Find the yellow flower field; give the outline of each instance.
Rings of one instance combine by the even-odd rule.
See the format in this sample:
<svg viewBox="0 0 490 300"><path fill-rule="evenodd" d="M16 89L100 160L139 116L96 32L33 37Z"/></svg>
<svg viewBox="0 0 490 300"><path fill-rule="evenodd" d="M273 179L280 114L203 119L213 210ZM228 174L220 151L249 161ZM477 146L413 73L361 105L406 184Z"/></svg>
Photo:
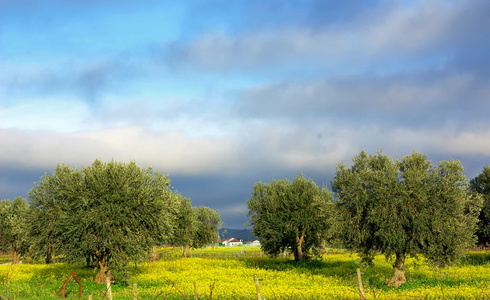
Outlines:
<svg viewBox="0 0 490 300"><path fill-rule="evenodd" d="M139 299L180 299L194 299L194 282L196 283L199 299L221 299L256 299L254 273L258 275L261 295L264 299L359 299L356 270L359 266L359 259L357 255L341 251L326 255L320 260L296 264L289 257L270 258L263 256L258 248L221 247L192 251L192 258L179 258L180 249L162 249L160 253L165 259L152 263L146 263L131 268L131 281L137 283ZM422 258L409 258L406 263L406 270L407 283L398 289L386 287L386 283L392 274L391 262L380 255L375 258L375 267L362 269L363 286L366 299L490 299L490 287L488 283L490 276L490 254L473 252L469 254L457 264L446 268L433 268ZM34 265L22 264L17 265L10 284L10 293L18 299L55 299L54 295L71 271L75 271L84 288L83 298L87 298L89 293L94 295L94 299L102 299L103 287L91 283L96 271L85 268L81 265L56 264L52 265ZM116 284L112 288L115 299L132 299L132 285L124 286ZM0 295L5 289L5 275L9 267L3 264L0 268ZM77 299L77 286L70 282L68 298Z"/></svg>

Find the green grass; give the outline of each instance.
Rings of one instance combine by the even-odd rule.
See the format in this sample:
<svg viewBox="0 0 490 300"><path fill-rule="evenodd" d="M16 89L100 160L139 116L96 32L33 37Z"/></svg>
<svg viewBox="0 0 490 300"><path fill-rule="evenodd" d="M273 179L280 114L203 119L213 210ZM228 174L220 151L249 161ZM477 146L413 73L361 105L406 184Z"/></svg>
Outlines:
<svg viewBox="0 0 490 300"><path fill-rule="evenodd" d="M10 262L12 258L12 256L8 254L0 254L0 264L4 264Z"/></svg>
<svg viewBox="0 0 490 300"><path fill-rule="evenodd" d="M212 289L214 299L254 299L256 293L252 274L257 274L260 279L262 297L269 299L358 299L356 269L361 264L357 255L341 250L337 250L319 260L308 261L297 264L289 257L268 258L256 247L220 247L190 251L193 257L186 259L180 258L181 248L163 248L158 250L161 260L155 263L131 264L130 270L130 283L137 282L139 299L185 299L178 290L185 294L189 299L194 299L193 283L196 282L200 299L208 299ZM387 260L381 255L375 257L375 267L362 269L364 290L367 299L490 299L490 252L469 252L466 256L450 267L442 268L434 268L422 258L408 258L406 264L407 283L398 289L385 286L393 271L391 265L393 261ZM59 263L51 265L35 264L5 265L0 266L0 294L5 296L6 282L10 277L10 296L19 299L56 299L55 294L73 270L83 286L83 299L87 299L90 293L97 299L104 299L105 286L94 284L93 279L97 271L86 267L82 264L71 264ZM132 299L132 285L114 284L112 288L114 299ZM67 299L78 299L78 287L74 281L67 285Z"/></svg>

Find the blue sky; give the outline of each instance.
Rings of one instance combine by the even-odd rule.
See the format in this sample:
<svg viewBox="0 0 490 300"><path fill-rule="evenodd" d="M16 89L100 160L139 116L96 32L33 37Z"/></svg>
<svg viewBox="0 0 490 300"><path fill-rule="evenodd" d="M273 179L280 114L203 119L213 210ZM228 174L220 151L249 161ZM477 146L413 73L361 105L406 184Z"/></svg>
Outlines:
<svg viewBox="0 0 490 300"><path fill-rule="evenodd" d="M170 176L175 188L198 205L219 209L226 228L241 228L247 220L246 201L255 182L294 176L302 172L320 185L329 185L338 162L349 164L353 156L363 150L373 153L380 149L396 158L416 150L427 154L434 164L447 159L462 160L467 178L474 178L490 160L490 145L490 2L482 0L454 1L393 1L265 0L122 1L0 0L0 199L25 196L44 173L51 173L59 162L78 167L90 165L95 159L126 161L134 160L142 167L151 167Z"/></svg>

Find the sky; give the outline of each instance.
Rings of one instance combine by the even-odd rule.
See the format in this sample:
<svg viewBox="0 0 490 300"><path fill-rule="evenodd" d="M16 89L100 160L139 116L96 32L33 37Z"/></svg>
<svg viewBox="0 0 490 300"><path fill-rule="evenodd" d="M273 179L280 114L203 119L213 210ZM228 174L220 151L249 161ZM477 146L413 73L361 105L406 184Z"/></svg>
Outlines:
<svg viewBox="0 0 490 300"><path fill-rule="evenodd" d="M0 0L0 199L12 199L17 196L25 197L44 173L50 174L61 162L75 168L91 165L96 159L136 163L168 175L174 188L196 206L204 205L219 210L225 228L243 228L247 220L247 204L254 182L294 177L300 173L329 188L338 163L350 164L354 155L363 150L373 154L380 150L396 159L414 151L425 153L434 165L443 160L455 159L462 161L467 179L474 178L490 160L490 0L453 1L433 0L394 1L372 0L181 0L177 1L127 0Z"/></svg>

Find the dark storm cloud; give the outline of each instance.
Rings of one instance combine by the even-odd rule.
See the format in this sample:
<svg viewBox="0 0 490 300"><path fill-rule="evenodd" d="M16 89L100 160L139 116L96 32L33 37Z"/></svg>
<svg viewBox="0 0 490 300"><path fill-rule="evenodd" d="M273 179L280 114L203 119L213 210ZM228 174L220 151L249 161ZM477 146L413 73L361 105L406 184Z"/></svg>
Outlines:
<svg viewBox="0 0 490 300"><path fill-rule="evenodd" d="M0 200L7 199L13 199L18 196L23 197L27 197L29 192L34 186L34 182L39 182L41 177L48 171L44 169L30 168L18 168L18 166L0 165Z"/></svg>
<svg viewBox="0 0 490 300"><path fill-rule="evenodd" d="M326 169L321 172L299 168L301 169L283 170L274 170L262 171L252 174L245 174L231 177L205 176L171 176L172 186L179 190L183 196L191 198L193 206L207 206L220 211L220 215L225 228L243 228L248 219L247 215L248 209L245 202L250 198L254 184L259 181L265 182L269 182L274 179L279 179L288 178L292 180L296 175L303 173L306 177L311 178L320 186L330 184L329 180L333 174L333 170L330 172Z"/></svg>
<svg viewBox="0 0 490 300"><path fill-rule="evenodd" d="M490 89L487 81L469 74L427 72L422 73L364 77L364 76L303 82L287 82L255 87L240 95L237 107L237 114L253 119L285 118L302 122L320 122L327 119L334 120L339 124L359 124L374 123L387 126L405 126L416 128L427 126L438 126L447 122L463 122L477 124L486 120L490 105L487 100L490 95Z"/></svg>

